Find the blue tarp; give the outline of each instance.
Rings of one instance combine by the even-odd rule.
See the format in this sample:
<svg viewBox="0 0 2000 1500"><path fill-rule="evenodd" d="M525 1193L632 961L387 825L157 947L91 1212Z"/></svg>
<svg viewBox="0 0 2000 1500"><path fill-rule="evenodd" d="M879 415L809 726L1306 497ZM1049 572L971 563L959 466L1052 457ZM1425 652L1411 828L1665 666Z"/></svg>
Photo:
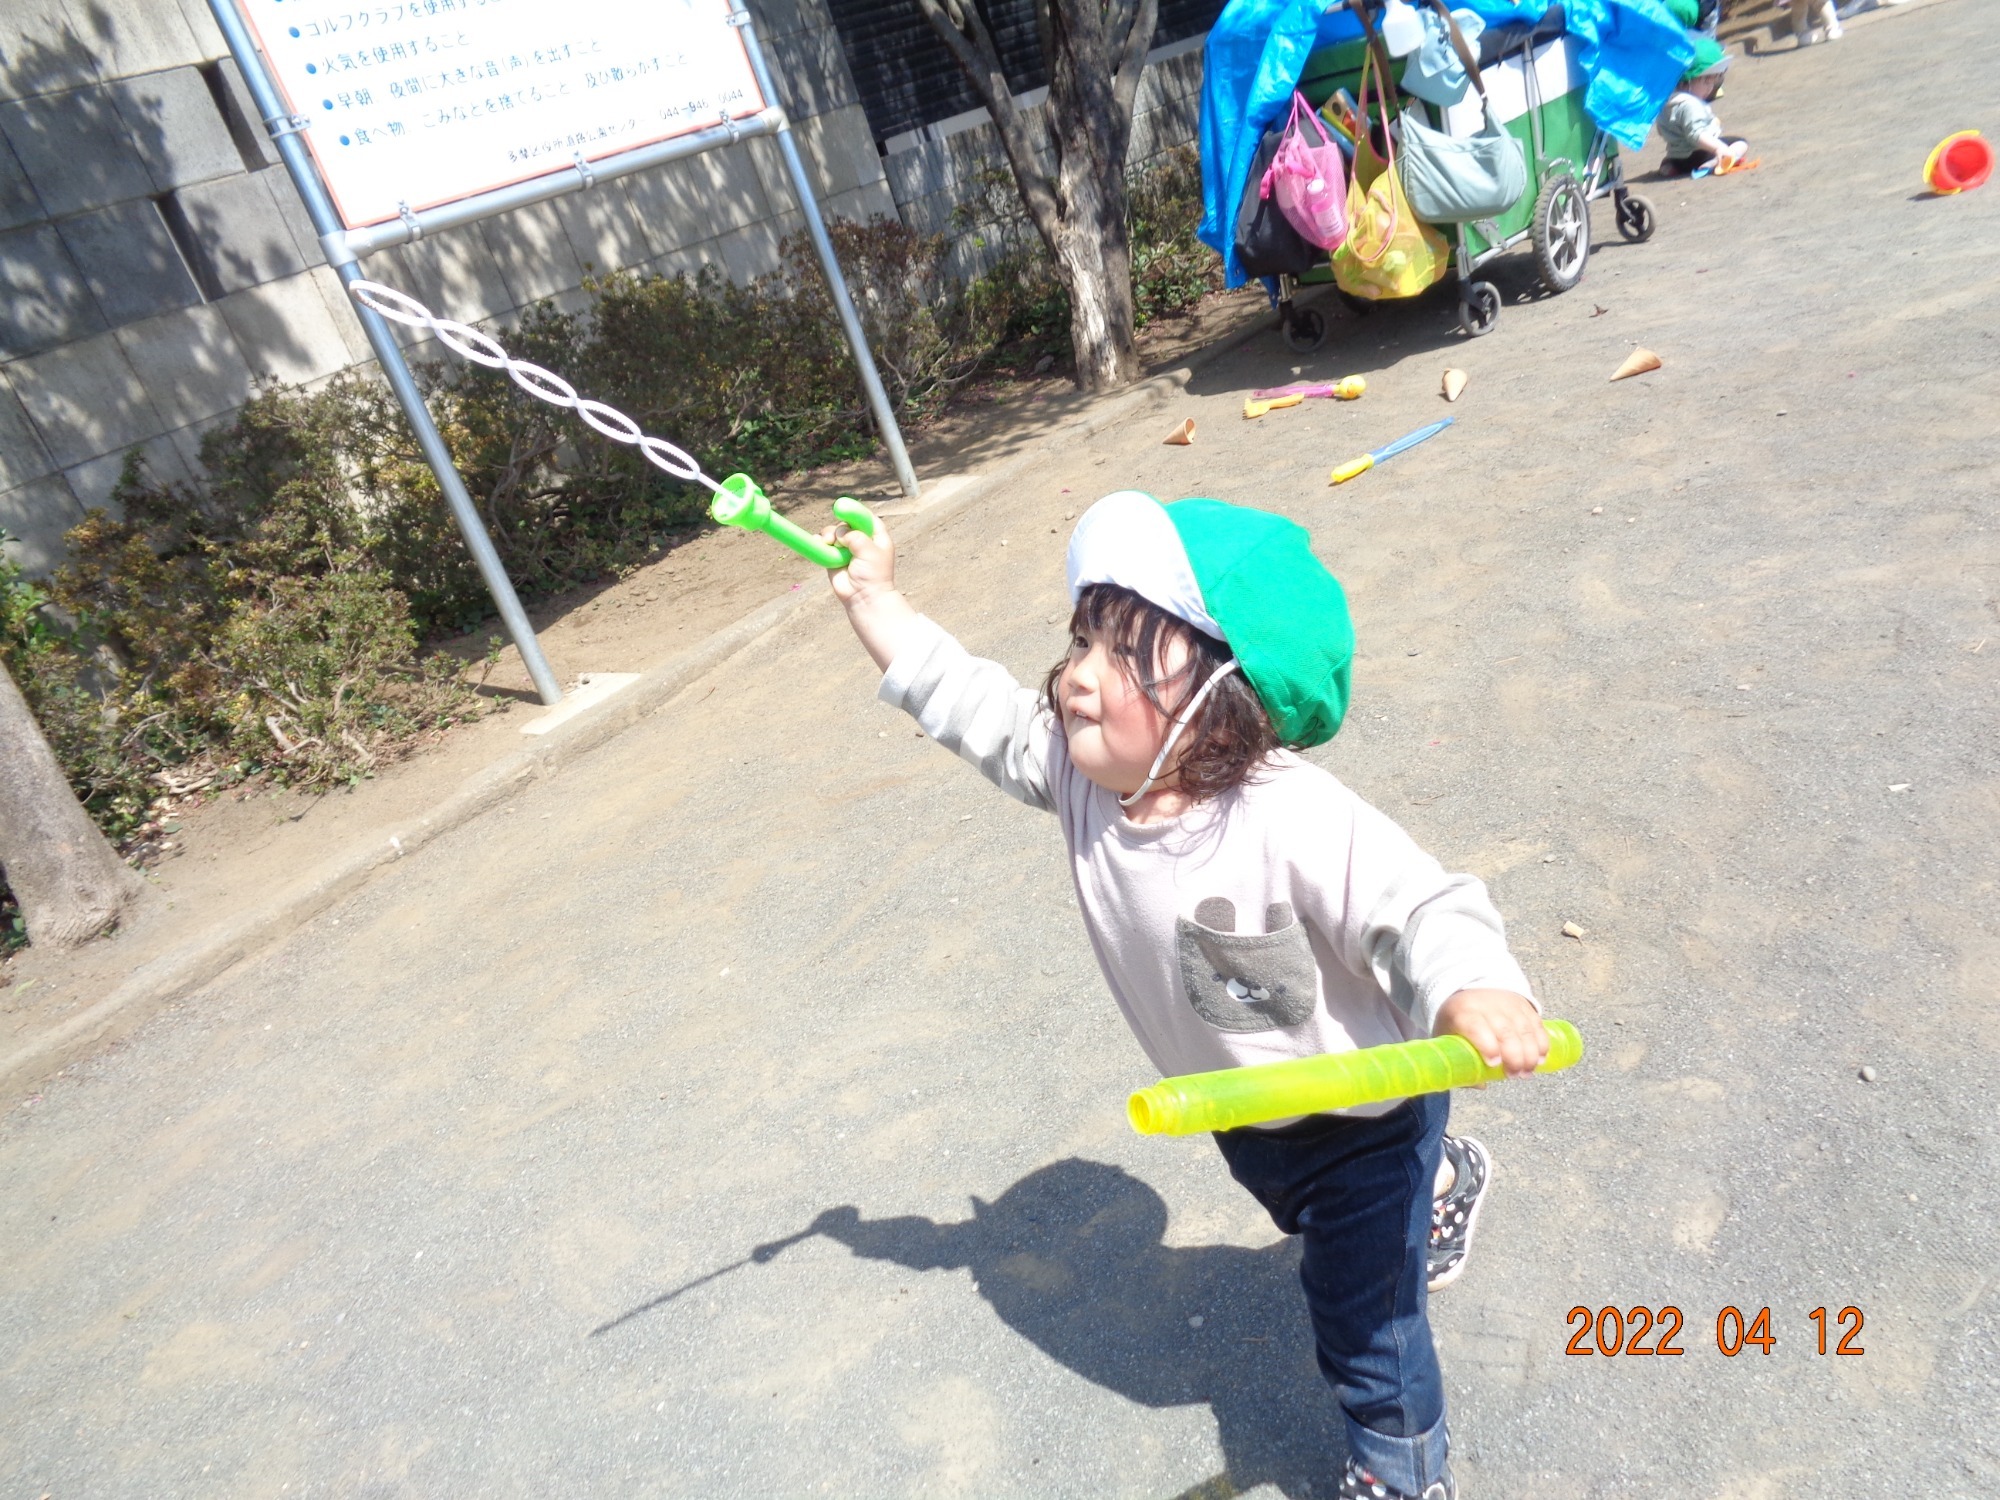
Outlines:
<svg viewBox="0 0 2000 1500"><path fill-rule="evenodd" d="M1235 209L1241 202L1247 175L1263 132L1287 108L1310 52L1361 35L1360 25L1345 7L1322 14L1323 0L1230 0L1209 33L1206 45L1199 133L1205 210L1197 237L1224 256L1227 287L1235 288L1248 280L1234 252Z"/></svg>
<svg viewBox="0 0 2000 1500"><path fill-rule="evenodd" d="M1286 112L1310 52L1360 36L1360 24L1342 3L1325 10L1326 0L1230 0L1207 37L1199 135L1204 190L1204 214L1197 237L1224 256L1227 286L1234 288L1247 280L1234 251L1234 214L1262 133ZM1693 40L1657 0L1566 0L1567 29L1577 42L1577 59L1586 81L1585 105L1592 118L1626 148L1641 149L1653 121L1692 58ZM1547 10L1546 0L1455 0L1455 6L1473 10L1491 27L1534 22Z"/></svg>
<svg viewBox="0 0 2000 1500"><path fill-rule="evenodd" d="M1578 42L1577 61L1587 83L1585 107L1593 119L1624 147L1636 151L1643 147L1653 122L1694 58L1694 37L1656 0L1566 0L1566 30Z"/></svg>

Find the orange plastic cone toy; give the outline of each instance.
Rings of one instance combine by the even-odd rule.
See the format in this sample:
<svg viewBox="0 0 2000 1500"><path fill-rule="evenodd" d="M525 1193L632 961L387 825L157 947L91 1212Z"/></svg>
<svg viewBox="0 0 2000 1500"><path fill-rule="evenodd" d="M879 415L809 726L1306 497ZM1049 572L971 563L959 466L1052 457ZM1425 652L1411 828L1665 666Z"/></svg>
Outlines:
<svg viewBox="0 0 2000 1500"><path fill-rule="evenodd" d="M1635 348L1621 364L1610 378L1614 382L1662 368L1662 361L1654 352L1644 348Z"/></svg>

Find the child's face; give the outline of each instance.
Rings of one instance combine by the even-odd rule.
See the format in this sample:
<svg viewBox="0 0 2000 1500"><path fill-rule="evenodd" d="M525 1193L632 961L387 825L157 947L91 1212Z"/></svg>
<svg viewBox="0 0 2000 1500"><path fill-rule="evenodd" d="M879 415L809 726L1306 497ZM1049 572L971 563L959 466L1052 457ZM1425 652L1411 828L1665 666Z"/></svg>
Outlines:
<svg viewBox="0 0 2000 1500"><path fill-rule="evenodd" d="M1086 626L1075 635L1057 689L1071 761L1093 783L1123 796L1143 785L1170 727L1169 720L1142 692L1131 647L1094 634ZM1169 675L1186 665L1186 644L1177 641L1167 644L1168 659L1160 664Z"/></svg>

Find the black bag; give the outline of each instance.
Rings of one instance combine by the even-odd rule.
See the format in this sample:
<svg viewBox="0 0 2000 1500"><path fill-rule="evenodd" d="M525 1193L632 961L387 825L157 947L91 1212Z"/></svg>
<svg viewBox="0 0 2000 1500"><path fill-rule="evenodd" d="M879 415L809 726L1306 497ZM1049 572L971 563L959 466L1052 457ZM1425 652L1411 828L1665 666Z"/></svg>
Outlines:
<svg viewBox="0 0 2000 1500"><path fill-rule="evenodd" d="M1266 199L1259 191L1284 136L1282 126L1265 131L1247 178L1235 225L1235 246L1239 262L1248 276L1302 275L1327 259L1327 252L1307 241L1291 224L1279 207L1275 193Z"/></svg>

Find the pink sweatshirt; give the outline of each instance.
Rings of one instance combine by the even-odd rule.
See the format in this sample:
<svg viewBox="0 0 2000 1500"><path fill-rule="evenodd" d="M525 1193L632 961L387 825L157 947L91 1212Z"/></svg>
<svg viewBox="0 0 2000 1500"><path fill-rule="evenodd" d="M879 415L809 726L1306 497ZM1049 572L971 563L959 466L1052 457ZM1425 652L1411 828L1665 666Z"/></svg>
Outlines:
<svg viewBox="0 0 2000 1500"><path fill-rule="evenodd" d="M1139 825L1124 816L1115 794L1088 781L1068 759L1065 737L1038 695L994 662L974 657L941 627L924 618L885 673L878 696L910 713L931 737L965 758L1010 796L1059 817L1085 926L1104 977L1128 1024L1157 1069L1170 1076L1430 1036L1438 1008L1459 989L1488 986L1532 997L1524 973L1507 948L1501 919L1478 878L1448 873L1398 826L1325 771L1289 751L1276 752L1252 781L1167 822ZM1394 1102L1352 1111L1379 1115Z"/></svg>

